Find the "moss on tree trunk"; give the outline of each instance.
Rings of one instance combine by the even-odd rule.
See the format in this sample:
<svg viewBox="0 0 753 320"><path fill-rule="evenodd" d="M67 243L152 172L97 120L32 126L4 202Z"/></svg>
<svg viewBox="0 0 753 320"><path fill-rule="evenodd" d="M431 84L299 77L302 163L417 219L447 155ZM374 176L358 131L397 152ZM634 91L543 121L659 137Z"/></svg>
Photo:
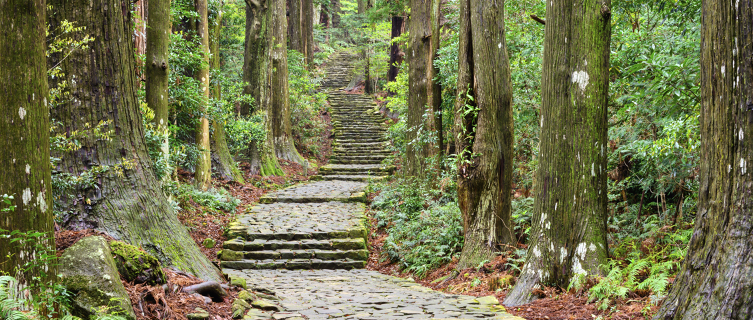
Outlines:
<svg viewBox="0 0 753 320"><path fill-rule="evenodd" d="M0 2L0 108L2 115L0 122L0 143L3 151L0 157L0 194L13 195L11 205L16 207L12 210L4 203L0 203L0 214L0 228L9 231L17 230L23 232L33 231L45 233L48 239L52 239L54 229L50 172L50 153L47 73L45 55L46 44L45 33L46 4L44 0L10 0ZM0 237L0 274L7 274L16 277L21 287L29 285L34 277L42 276L40 268L21 272L23 265L39 258L40 254L31 243L21 246L17 243L11 243L12 238ZM43 244L53 251L55 247L54 240ZM54 266L49 266L48 275L56 275Z"/></svg>
<svg viewBox="0 0 753 320"><path fill-rule="evenodd" d="M146 79L145 92L145 99L147 104L154 112L155 116L153 121L157 126L159 131L165 133L165 137L162 143L161 150L167 160L169 156L169 141L167 133L169 122L169 109L168 78L169 68L168 49L171 31L170 0L149 0L147 4L147 16L151 17L148 21L148 26L146 30L146 48L145 75ZM170 179L167 173L164 178Z"/></svg>
<svg viewBox="0 0 753 320"><path fill-rule="evenodd" d="M428 158L438 155L440 151L438 143L425 140L428 135L436 136L437 125L433 108L433 100L434 88L433 81L434 75L432 42L433 36L432 18L433 0L410 0L411 13L408 22L410 47L408 56L409 70L409 85L408 108L406 120L406 141L412 142L406 146L406 175L420 177L424 176L426 171L432 169L426 166Z"/></svg>
<svg viewBox="0 0 753 320"><path fill-rule="evenodd" d="M227 143L224 122L222 119L213 119L212 124L213 128L211 144L212 158L215 170L222 179L234 181L240 183L245 183L243 176L231 154ZM223 13L220 11L213 14L212 18L210 40L211 56L210 65L211 69L219 71L221 67L220 52L220 40L223 22ZM216 99L221 99L222 95L220 83L216 83L212 88L212 97Z"/></svg>
<svg viewBox="0 0 753 320"><path fill-rule="evenodd" d="M535 178L535 201L529 247L526 261L516 285L506 298L505 305L513 306L527 303L535 299L530 291L542 285L566 287L575 276L600 274L599 266L605 263L608 255L606 237L607 191L606 185L607 145L607 121L611 19L610 0L562 0L547 3L542 84L541 139L539 165Z"/></svg>
<svg viewBox="0 0 753 320"><path fill-rule="evenodd" d="M455 118L456 144L458 148L458 199L463 218L465 239L458 268L475 267L482 261L492 259L499 244L515 244L510 218L511 200L513 129L511 76L505 39L504 12L504 1L462 0L460 5L459 71L457 92L458 96Z"/></svg>
<svg viewBox="0 0 753 320"><path fill-rule="evenodd" d="M241 111L242 115L261 114L264 122L266 135L262 141L252 141L249 147L249 154L251 170L264 176L277 175L282 175L283 172L275 155L275 145L273 140L270 102L271 98L271 74L272 65L270 39L271 35L270 26L271 14L270 10L271 0L263 0L256 2L252 2L246 6L246 28L243 79L247 83L243 93L250 94L255 100L254 109L249 105L243 105ZM282 50L286 50L283 45Z"/></svg>
<svg viewBox="0 0 753 320"><path fill-rule="evenodd" d="M314 66L314 40L313 36L314 22L314 9L313 0L301 0L302 4L301 20L301 30L302 52L304 54L306 63L308 70L313 70Z"/></svg>
<svg viewBox="0 0 753 320"><path fill-rule="evenodd" d="M701 52L701 109L700 120L701 140L700 183L698 205L695 227L682 268L655 319L731 319L740 320L753 318L753 196L753 179L750 162L753 157L753 67L753 0L733 1L703 0L703 10Z"/></svg>
<svg viewBox="0 0 753 320"><path fill-rule="evenodd" d="M94 228L107 233L115 238L146 249L164 264L191 273L208 280L221 280L219 272L203 254L178 219L154 175L153 164L147 152L142 121L136 97L136 81L131 26L126 19L130 11L129 3L95 0L56 0L48 2L54 7L49 19L53 31L65 19L86 27L86 33L94 39L87 50L76 51L60 64L69 84L71 99L51 110L51 117L62 123L58 132L69 133L77 130L86 131L87 124L92 126L103 121L113 121L108 128L113 130L112 140L81 139L82 149L57 155L61 160L55 171L76 176L96 166L122 167L122 176L113 170L100 174L93 182L95 186L78 188L60 199L64 215L62 225L70 229ZM47 63L54 65L60 62L61 55L53 55ZM85 34L76 34L79 41Z"/></svg>
<svg viewBox="0 0 753 320"><path fill-rule="evenodd" d="M199 99L199 117L196 124L195 137L196 143L199 153L195 169L195 184L198 189L205 190L211 185L211 148L210 143L209 120L207 116L209 103L210 89L209 87L210 79L209 69L210 65L210 57L208 19L208 5L207 0L195 0L194 5L198 16L195 22L195 35L199 40L204 62L199 69L194 72L194 77L201 87L202 95Z"/></svg>

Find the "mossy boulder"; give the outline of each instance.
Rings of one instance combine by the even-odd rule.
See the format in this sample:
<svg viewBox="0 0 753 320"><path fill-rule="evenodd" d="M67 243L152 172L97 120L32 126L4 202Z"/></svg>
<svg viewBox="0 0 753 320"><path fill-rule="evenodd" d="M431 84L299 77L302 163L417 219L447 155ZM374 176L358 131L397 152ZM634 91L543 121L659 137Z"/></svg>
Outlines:
<svg viewBox="0 0 753 320"><path fill-rule="evenodd" d="M127 281L132 282L137 284L144 283L151 285L166 284L166 278L159 261L155 258L137 247L118 241L111 241L110 245L118 270L123 278Z"/></svg>
<svg viewBox="0 0 753 320"><path fill-rule="evenodd" d="M104 238L99 236L93 236L81 239L63 253L60 259L59 272L62 276L62 283L68 291L72 293L73 300L71 304L73 314L83 319L88 319L95 315L109 314L120 315L129 320L135 320L136 318L128 295L120 280L119 274L109 246Z"/></svg>

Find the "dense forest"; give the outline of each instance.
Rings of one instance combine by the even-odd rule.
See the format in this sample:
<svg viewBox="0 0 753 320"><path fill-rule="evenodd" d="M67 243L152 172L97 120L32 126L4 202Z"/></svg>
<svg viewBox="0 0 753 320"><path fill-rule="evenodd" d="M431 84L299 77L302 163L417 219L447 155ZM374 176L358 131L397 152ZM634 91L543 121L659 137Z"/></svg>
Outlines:
<svg viewBox="0 0 753 320"><path fill-rule="evenodd" d="M0 0L0 149L0 281L0 319L398 319L378 312L312 312L287 307L285 293L233 275L235 269L333 269L334 275L349 277L343 270L364 268L435 290L493 308L465 313L442 309L448 317L483 319L700 319L753 319L753 178L747 175L753 137L753 0L687 0L137 0ZM355 221L364 232L326 228ZM396 305L393 311L409 319L411 305ZM345 208L363 213L363 217L337 216ZM279 282L295 282L282 270L274 276ZM325 253L341 259L328 264Z"/></svg>

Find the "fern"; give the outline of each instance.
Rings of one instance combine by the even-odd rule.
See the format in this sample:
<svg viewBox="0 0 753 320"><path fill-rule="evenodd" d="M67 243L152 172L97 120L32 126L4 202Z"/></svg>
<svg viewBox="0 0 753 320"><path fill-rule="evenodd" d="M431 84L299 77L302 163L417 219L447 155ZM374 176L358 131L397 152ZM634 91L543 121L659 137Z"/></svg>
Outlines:
<svg viewBox="0 0 753 320"><path fill-rule="evenodd" d="M18 294L15 288L17 287L17 281L15 278L8 276L0 276L0 319L17 320L31 320L36 318L36 314L32 312L26 313L19 310L24 308L24 301L15 299Z"/></svg>

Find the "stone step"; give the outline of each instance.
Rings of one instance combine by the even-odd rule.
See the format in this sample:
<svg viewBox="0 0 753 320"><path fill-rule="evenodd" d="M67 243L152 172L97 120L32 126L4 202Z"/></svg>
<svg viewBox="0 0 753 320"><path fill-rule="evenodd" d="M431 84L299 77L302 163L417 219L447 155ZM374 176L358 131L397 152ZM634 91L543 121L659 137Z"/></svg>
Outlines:
<svg viewBox="0 0 753 320"><path fill-rule="evenodd" d="M319 173L322 175L355 175L367 173L380 174L388 174L394 171L396 169L392 166L386 167L379 165L350 165L334 164L330 164L319 169Z"/></svg>
<svg viewBox="0 0 753 320"><path fill-rule="evenodd" d="M221 261L220 264L222 268L241 270L246 269L258 270L263 269L277 269L300 270L323 269L344 269L348 270L365 268L367 261L345 259L337 260L303 259L293 259L289 260L251 260L229 261Z"/></svg>
<svg viewBox="0 0 753 320"><path fill-rule="evenodd" d="M383 160L345 160L333 159L329 161L331 162L329 163L338 164L381 164Z"/></svg>
<svg viewBox="0 0 753 320"><path fill-rule="evenodd" d="M236 252L251 251L289 250L362 250L367 248L364 237L352 238L335 238L325 237L321 239L285 240L269 240L257 239L253 241L246 241L236 238L223 243L223 249L231 250Z"/></svg>
<svg viewBox="0 0 753 320"><path fill-rule="evenodd" d="M388 141L386 138L382 137L346 137L342 138L338 138L334 140L333 146L338 145L348 145L358 143L365 143L384 142Z"/></svg>
<svg viewBox="0 0 753 320"><path fill-rule="evenodd" d="M369 251L364 249L358 250L319 250L311 249L309 250L279 250L257 251L251 251L237 252L229 250L223 250L221 254L221 261L228 261L251 260L281 260L304 259L335 260L347 259L354 260L361 260L363 261L368 260Z"/></svg>
<svg viewBox="0 0 753 320"><path fill-rule="evenodd" d="M326 181L357 181L362 182L377 181L381 181L386 180L389 176L379 175L363 175L328 175L318 176L318 180L319 179Z"/></svg>

